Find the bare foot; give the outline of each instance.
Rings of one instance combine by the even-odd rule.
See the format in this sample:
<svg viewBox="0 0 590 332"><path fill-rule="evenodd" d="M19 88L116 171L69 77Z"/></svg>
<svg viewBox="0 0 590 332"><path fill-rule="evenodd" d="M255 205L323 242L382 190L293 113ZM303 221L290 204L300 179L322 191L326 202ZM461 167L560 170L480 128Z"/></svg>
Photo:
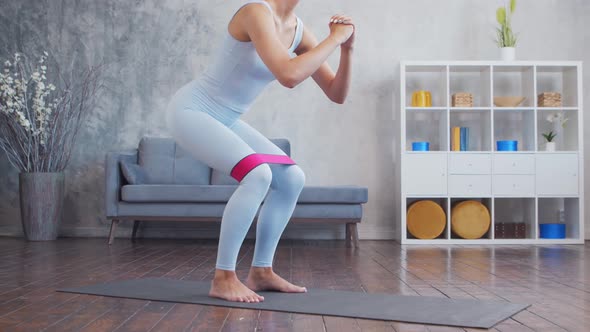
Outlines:
<svg viewBox="0 0 590 332"><path fill-rule="evenodd" d="M242 283L237 277L234 271L216 269L215 276L211 284L211 288L209 294L209 296L223 299L229 301L254 303L263 301L264 297L257 294Z"/></svg>
<svg viewBox="0 0 590 332"><path fill-rule="evenodd" d="M291 293L298 293L307 292L306 288L292 284L276 274L271 267L262 268L260 267L251 267L246 283L249 288L254 291L263 291L263 290L284 292Z"/></svg>

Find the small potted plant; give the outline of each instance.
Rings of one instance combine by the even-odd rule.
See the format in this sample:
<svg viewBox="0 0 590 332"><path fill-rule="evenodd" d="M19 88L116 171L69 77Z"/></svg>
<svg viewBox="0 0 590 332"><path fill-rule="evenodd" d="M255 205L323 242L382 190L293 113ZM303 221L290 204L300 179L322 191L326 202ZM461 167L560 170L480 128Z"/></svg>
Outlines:
<svg viewBox="0 0 590 332"><path fill-rule="evenodd" d="M516 7L516 0L509 0L509 6L504 5L504 6L498 8L496 12L496 20L500 26L496 28L496 41L498 46L501 50L501 56L503 61L511 61L515 60L515 48L517 41L517 36L513 32L511 24L512 20L512 16Z"/></svg>
<svg viewBox="0 0 590 332"><path fill-rule="evenodd" d="M565 128L568 118L566 118L562 112L555 112L547 116L546 120L552 124L553 129L546 133L541 134L545 138L546 142L545 151L556 151L556 145L555 138L560 135L560 132L562 132L562 128Z"/></svg>
<svg viewBox="0 0 590 332"><path fill-rule="evenodd" d="M546 140L545 150L548 151L555 151L555 143L553 140L556 136L556 134L552 131L547 132L549 133L544 133L542 134L543 136Z"/></svg>

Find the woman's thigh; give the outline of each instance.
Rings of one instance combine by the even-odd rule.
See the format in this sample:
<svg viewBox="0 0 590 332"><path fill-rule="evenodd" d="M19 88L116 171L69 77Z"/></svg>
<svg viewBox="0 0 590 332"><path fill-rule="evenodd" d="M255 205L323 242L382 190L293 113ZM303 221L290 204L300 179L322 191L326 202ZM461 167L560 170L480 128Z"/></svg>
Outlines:
<svg viewBox="0 0 590 332"><path fill-rule="evenodd" d="M178 144L195 158L213 168L229 174L233 167L242 159L248 155L255 153L255 150L237 134L229 128L208 114L204 112L186 108L180 108L171 112L169 122L169 127L172 135Z"/></svg>
<svg viewBox="0 0 590 332"><path fill-rule="evenodd" d="M282 155L286 155L286 153L273 143L265 136L242 120L238 120L229 128L246 143L257 153L266 154Z"/></svg>

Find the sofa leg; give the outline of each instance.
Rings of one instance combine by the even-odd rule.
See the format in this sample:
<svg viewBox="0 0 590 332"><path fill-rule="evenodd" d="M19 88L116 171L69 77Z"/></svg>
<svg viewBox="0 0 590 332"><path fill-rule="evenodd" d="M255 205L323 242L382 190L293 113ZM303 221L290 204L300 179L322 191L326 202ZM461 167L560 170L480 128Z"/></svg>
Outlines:
<svg viewBox="0 0 590 332"><path fill-rule="evenodd" d="M137 231L140 225L140 221L139 220L135 220L133 225L132 236L132 241L135 241L136 239L136 237Z"/></svg>
<svg viewBox="0 0 590 332"><path fill-rule="evenodd" d="M345 233L346 247L348 248L352 247L352 227L350 227L354 224L350 223L346 223L348 224L345 224Z"/></svg>
<svg viewBox="0 0 590 332"><path fill-rule="evenodd" d="M115 235L116 228L119 222L119 220L117 219L113 219L111 225L109 236L108 244L110 245L113 243Z"/></svg>
<svg viewBox="0 0 590 332"><path fill-rule="evenodd" d="M351 229L352 241L354 245L355 248L359 248L359 243L358 230L357 223L352 223L351 225Z"/></svg>

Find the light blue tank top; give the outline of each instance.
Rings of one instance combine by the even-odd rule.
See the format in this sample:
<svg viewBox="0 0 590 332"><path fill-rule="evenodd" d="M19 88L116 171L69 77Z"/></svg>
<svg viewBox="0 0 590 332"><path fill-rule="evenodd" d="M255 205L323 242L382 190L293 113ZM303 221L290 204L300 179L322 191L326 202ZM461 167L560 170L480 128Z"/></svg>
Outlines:
<svg viewBox="0 0 590 332"><path fill-rule="evenodd" d="M196 87L206 96L208 101L238 113L244 113L249 109L257 97L270 82L274 81L275 77L259 56L252 42L243 42L235 39L226 28L226 36L208 68L197 81ZM301 41L303 33L302 21L297 17L297 24L294 38L288 52L294 57L294 52ZM251 3L257 3L264 4L272 12L270 5L266 1L258 0L249 0L242 7ZM214 105L207 105L214 108Z"/></svg>

